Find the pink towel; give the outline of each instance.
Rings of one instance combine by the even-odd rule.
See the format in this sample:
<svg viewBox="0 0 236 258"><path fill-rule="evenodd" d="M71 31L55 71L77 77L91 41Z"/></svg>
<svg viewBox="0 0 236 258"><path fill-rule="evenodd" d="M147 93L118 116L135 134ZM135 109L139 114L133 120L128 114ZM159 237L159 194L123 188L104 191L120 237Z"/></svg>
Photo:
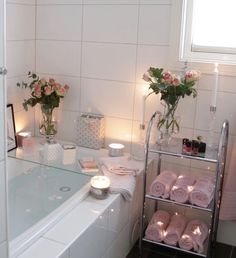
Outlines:
<svg viewBox="0 0 236 258"><path fill-rule="evenodd" d="M156 197L159 197L168 198L170 194L170 191L172 187L177 179L177 175L174 173L170 171L163 171L162 173L158 175L154 181L152 183L150 187L150 195L152 195Z"/></svg>
<svg viewBox="0 0 236 258"><path fill-rule="evenodd" d="M147 239L154 241L159 242L163 241L164 237L164 233L169 223L170 219L170 215L168 212L160 210L158 210L153 216L146 230L145 235Z"/></svg>
<svg viewBox="0 0 236 258"><path fill-rule="evenodd" d="M195 182L195 178L193 176L187 175L180 175L177 180L173 187L172 187L170 195L170 199L176 201L180 203L186 203L189 199L189 193L190 193Z"/></svg>
<svg viewBox="0 0 236 258"><path fill-rule="evenodd" d="M208 229L207 225L203 222L199 220L193 220L189 222L184 232L179 241L179 247L185 250L193 250L199 253L202 253L203 251L203 245L208 235Z"/></svg>
<svg viewBox="0 0 236 258"><path fill-rule="evenodd" d="M185 228L187 223L187 219L182 215L180 214L176 214L171 217L171 219L170 223L167 228L166 231L164 239L164 242L169 245L176 246L178 241L180 238Z"/></svg>
<svg viewBox="0 0 236 258"><path fill-rule="evenodd" d="M208 206L212 200L214 194L215 184L214 179L209 177L202 177L204 178L197 179L197 181L195 185L194 184L193 189L190 194L190 201L191 203L201 207L208 207Z"/></svg>

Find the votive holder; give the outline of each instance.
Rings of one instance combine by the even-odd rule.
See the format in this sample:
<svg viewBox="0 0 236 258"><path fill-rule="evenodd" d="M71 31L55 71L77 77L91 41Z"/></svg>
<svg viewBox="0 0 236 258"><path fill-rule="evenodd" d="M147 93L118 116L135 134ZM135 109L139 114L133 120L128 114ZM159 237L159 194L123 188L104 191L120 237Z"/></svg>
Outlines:
<svg viewBox="0 0 236 258"><path fill-rule="evenodd" d="M91 195L97 199L105 199L107 196L109 191L110 185L110 179L106 176L93 176L91 180L91 186L90 191Z"/></svg>
<svg viewBox="0 0 236 258"><path fill-rule="evenodd" d="M109 149L109 156L113 157L117 157L125 155L124 154L124 147L126 147L122 144L118 143L111 143L111 145L110 143L108 147Z"/></svg>

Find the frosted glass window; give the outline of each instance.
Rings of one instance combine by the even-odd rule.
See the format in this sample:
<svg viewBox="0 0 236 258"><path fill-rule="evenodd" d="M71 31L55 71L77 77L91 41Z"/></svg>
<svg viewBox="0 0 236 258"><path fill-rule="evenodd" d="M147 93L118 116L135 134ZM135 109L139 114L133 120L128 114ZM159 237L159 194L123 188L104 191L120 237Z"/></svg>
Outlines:
<svg viewBox="0 0 236 258"><path fill-rule="evenodd" d="M236 0L185 0L184 2L182 26L182 43L181 54L183 59L212 61L219 60L225 63L236 62L236 35L235 31L236 17Z"/></svg>

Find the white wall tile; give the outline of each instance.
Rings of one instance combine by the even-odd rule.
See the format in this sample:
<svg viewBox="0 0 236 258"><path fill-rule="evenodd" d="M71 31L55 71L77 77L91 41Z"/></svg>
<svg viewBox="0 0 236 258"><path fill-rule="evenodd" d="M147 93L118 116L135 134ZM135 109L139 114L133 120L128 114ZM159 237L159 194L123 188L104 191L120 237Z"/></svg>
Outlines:
<svg viewBox="0 0 236 258"><path fill-rule="evenodd" d="M95 5L84 5L84 16L83 24L84 28L83 33L83 40L86 41L112 42L125 43L136 43L137 39L138 12L138 5L103 5L99 6Z"/></svg>
<svg viewBox="0 0 236 258"><path fill-rule="evenodd" d="M7 242L4 242L0 244L0 257L3 258L8 258L8 254L7 247L8 249L7 244Z"/></svg>
<svg viewBox="0 0 236 258"><path fill-rule="evenodd" d="M0 229L1 227L0 234L0 243L6 240L6 198L6 188L5 183L6 185L5 170L5 163L6 162L2 161L0 163L0 211L1 209L0 218ZM2 257L1 255L0 257Z"/></svg>
<svg viewBox="0 0 236 258"><path fill-rule="evenodd" d="M128 153L130 150L129 142L130 143L131 142L132 134L132 121L130 120L121 119L109 117L106 117L105 123L106 125L105 129L106 141L106 146L110 143L115 141L115 142L119 141L118 142L125 144L125 148Z"/></svg>
<svg viewBox="0 0 236 258"><path fill-rule="evenodd" d="M32 132L33 135L34 133L34 108L31 108L27 111L23 110L16 112L15 113L15 120L16 132L23 131L28 131Z"/></svg>
<svg viewBox="0 0 236 258"><path fill-rule="evenodd" d="M40 73L50 74L80 76L80 66L81 48L81 44L78 42L54 41L50 41L38 40L36 45L37 45L36 51L37 65L37 72Z"/></svg>
<svg viewBox="0 0 236 258"><path fill-rule="evenodd" d="M37 6L37 39L44 39L65 40L81 40L82 20L82 5L44 5L40 6Z"/></svg>
<svg viewBox="0 0 236 258"><path fill-rule="evenodd" d="M100 80L82 79L81 86L82 84L81 106L81 110L87 112L90 108L93 113L100 113L109 116L125 118L132 119L133 105L134 85L132 84L115 82Z"/></svg>
<svg viewBox="0 0 236 258"><path fill-rule="evenodd" d="M65 111L61 111L59 117L60 115L58 122L58 133L56 137L63 140L74 142L76 141L76 122L78 117L78 113L77 112Z"/></svg>
<svg viewBox="0 0 236 258"><path fill-rule="evenodd" d="M227 119L229 122L230 127L229 130L230 134L236 135L236 117L235 106L236 94L234 94L219 92L217 102L217 112L216 121L217 131L219 132L221 129L222 124L225 119Z"/></svg>
<svg viewBox="0 0 236 258"><path fill-rule="evenodd" d="M139 2L139 0L84 0L84 4L138 4Z"/></svg>
<svg viewBox="0 0 236 258"><path fill-rule="evenodd" d="M169 44L170 22L170 10L171 10L170 6L164 5L141 5L140 8L139 32L139 43L146 44L163 45L167 45Z"/></svg>
<svg viewBox="0 0 236 258"><path fill-rule="evenodd" d="M7 3L13 3L20 4L35 5L36 1L37 0L6 0Z"/></svg>
<svg viewBox="0 0 236 258"><path fill-rule="evenodd" d="M37 5L53 5L51 4L55 5L60 4L66 5L67 3L67 5L74 4L72 5L77 4L82 4L83 2L83 0L37 0Z"/></svg>
<svg viewBox="0 0 236 258"><path fill-rule="evenodd" d="M32 71L35 67L35 42L33 41L8 41L7 44L6 59L8 71L8 77L27 75L29 71Z"/></svg>
<svg viewBox="0 0 236 258"><path fill-rule="evenodd" d="M66 84L70 87L69 91L67 93L64 97L60 102L60 108L64 110L79 111L80 109L80 93L81 91L80 78L67 76L51 75L41 74L37 74L41 77L43 77L47 79L52 78L53 78L59 83L64 86Z"/></svg>
<svg viewBox="0 0 236 258"><path fill-rule="evenodd" d="M168 49L168 47L164 46L152 46L140 45L138 46L137 63L137 68L136 79L138 83L145 83L142 79L144 73L148 70L150 66L155 67L160 67L164 69L166 68L166 64Z"/></svg>
<svg viewBox="0 0 236 258"><path fill-rule="evenodd" d="M34 39L35 37L35 6L31 5L25 5L9 4L8 2L6 9L7 13L6 15L7 19L6 24L7 27L6 32L7 36L7 40L23 40Z"/></svg>
<svg viewBox="0 0 236 258"><path fill-rule="evenodd" d="M140 4L159 4L168 5L172 4L172 0L140 0Z"/></svg>
<svg viewBox="0 0 236 258"><path fill-rule="evenodd" d="M15 78L11 78L7 79L7 103L12 103L15 112L22 110L23 108L22 104L24 100L24 98L28 97L30 91L31 90L18 87L15 85L19 82L20 84L22 81L26 81L26 77L13 77Z"/></svg>
<svg viewBox="0 0 236 258"><path fill-rule="evenodd" d="M130 82L134 82L135 78L135 70L136 50L136 46L132 45L120 44L110 44L88 43L84 43L83 47L82 68L82 76L92 78L106 79Z"/></svg>

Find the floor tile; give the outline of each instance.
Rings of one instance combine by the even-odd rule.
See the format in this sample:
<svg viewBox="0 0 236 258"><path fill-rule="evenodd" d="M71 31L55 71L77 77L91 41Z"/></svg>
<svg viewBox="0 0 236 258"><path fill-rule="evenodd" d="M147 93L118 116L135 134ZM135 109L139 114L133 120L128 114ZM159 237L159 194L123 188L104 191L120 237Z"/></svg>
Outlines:
<svg viewBox="0 0 236 258"><path fill-rule="evenodd" d="M229 256L231 256L232 249L232 246L220 243L216 243L216 247L213 250L213 252L214 258L233 258ZM236 258L236 256L234 257Z"/></svg>

